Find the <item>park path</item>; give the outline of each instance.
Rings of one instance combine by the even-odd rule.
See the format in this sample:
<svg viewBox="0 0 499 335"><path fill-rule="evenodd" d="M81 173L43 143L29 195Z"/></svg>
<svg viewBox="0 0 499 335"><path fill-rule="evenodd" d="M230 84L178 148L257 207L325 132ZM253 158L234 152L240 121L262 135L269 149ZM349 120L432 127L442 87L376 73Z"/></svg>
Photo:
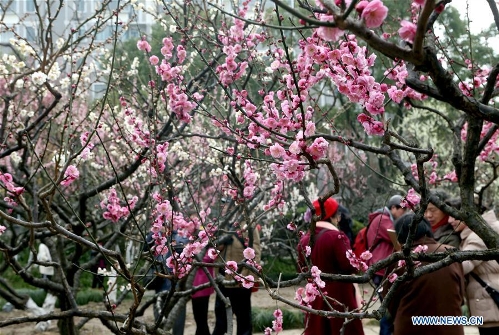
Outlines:
<svg viewBox="0 0 499 335"><path fill-rule="evenodd" d="M256 307L265 308L276 308L276 301L271 298L265 290L260 290L252 295L252 305ZM370 319L368 320L363 320L365 335L379 335L379 321ZM188 315L185 328L184 335L194 334L196 327L193 319ZM209 319L210 325L210 329L213 329L214 325L214 305L215 297L213 294L210 299ZM293 300L296 288L285 288L280 291L282 296L288 299ZM278 334L284 335L299 335L303 334L304 329L294 329L286 330L286 329ZM477 327L467 326L465 329L465 335L480 335ZM291 308L281 303L277 306L284 308L290 309ZM188 302L187 310L189 315L191 306ZM254 335L263 335L263 332L255 332ZM237 322L234 326L234 335L236 328ZM374 308L379 307L375 304ZM369 292L372 289L367 288ZM360 288L364 290L364 287Z"/></svg>

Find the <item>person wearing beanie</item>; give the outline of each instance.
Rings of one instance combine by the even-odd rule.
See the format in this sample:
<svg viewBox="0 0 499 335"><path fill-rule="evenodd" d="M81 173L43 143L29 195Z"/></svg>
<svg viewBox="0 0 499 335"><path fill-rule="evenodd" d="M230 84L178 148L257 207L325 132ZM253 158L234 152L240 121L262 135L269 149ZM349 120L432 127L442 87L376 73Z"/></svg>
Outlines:
<svg viewBox="0 0 499 335"><path fill-rule="evenodd" d="M352 274L357 272L345 255L350 248L350 242L347 236L337 228L341 217L338 202L331 197L322 202L318 199L313 202L315 214L318 219L312 239L309 231L301 238L297 248L299 259L300 271L307 273L313 266L317 266L320 271L325 274ZM359 307L357 302L354 284L350 283L324 280L326 285L322 288L316 285L316 289L320 290L323 295L316 296L315 300L311 302L311 307L316 310L333 311L351 311ZM344 325L345 319L336 317L327 318L322 316L306 313L304 335L321 334L339 334ZM344 326L344 335L364 335L361 319L354 319Z"/></svg>
<svg viewBox="0 0 499 335"><path fill-rule="evenodd" d="M401 207L401 202L404 198L400 195L393 195L388 201L385 206L369 214L368 218L367 239L367 246L373 257L367 261L367 265L370 266L375 263L388 257L394 252L394 246L387 229L394 229L394 221L405 214L408 209ZM383 317L380 321L380 335L390 335L393 331L393 322L387 317ZM382 283L385 273L385 269L380 269L373 277L373 284L377 287ZM379 300L382 300L381 295Z"/></svg>

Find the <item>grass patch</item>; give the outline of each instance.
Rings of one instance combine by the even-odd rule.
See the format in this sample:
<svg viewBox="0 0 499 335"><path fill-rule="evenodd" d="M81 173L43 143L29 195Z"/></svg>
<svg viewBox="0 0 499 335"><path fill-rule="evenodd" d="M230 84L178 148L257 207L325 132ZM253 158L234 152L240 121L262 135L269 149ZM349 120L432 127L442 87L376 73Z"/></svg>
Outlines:
<svg viewBox="0 0 499 335"><path fill-rule="evenodd" d="M253 328L255 332L262 332L268 327L272 328L272 321L276 320L273 314L275 309L260 308L252 308L252 318ZM304 327L304 316L303 312L295 310L281 309L283 314L283 327L286 329L299 329Z"/></svg>
<svg viewBox="0 0 499 335"><path fill-rule="evenodd" d="M90 302L102 302L103 300L103 292L102 290L92 289L88 289L77 293L76 299L76 303L80 306L88 304Z"/></svg>
<svg viewBox="0 0 499 335"><path fill-rule="evenodd" d="M16 290L17 293L24 296L24 295L28 295L37 305L42 306L45 299L47 292L42 289L30 289L22 288L24 289L20 289Z"/></svg>
<svg viewBox="0 0 499 335"><path fill-rule="evenodd" d="M86 305L91 302L103 302L103 291L95 289L87 289L77 293L76 298L76 303L80 306ZM38 306L42 306L47 294L43 289L23 289L25 288L16 290L19 294L24 295L28 295ZM4 305L6 302L4 299L0 299L0 307ZM57 300L56 305L58 309L59 305Z"/></svg>
<svg viewBox="0 0 499 335"><path fill-rule="evenodd" d="M295 278L297 274L296 269L296 265L294 261L290 258L273 257L275 258L268 258L264 259L263 272L264 274L277 281L281 274L281 280L289 280Z"/></svg>

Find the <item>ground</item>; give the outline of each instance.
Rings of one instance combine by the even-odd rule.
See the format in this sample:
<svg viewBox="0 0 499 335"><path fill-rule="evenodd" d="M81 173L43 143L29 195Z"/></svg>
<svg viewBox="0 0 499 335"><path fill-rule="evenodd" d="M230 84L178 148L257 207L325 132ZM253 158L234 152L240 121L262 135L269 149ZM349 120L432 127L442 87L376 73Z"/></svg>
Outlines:
<svg viewBox="0 0 499 335"><path fill-rule="evenodd" d="M275 309L278 307L282 309L287 308L284 304L272 299L265 290L260 290L252 295L252 305L256 307ZM0 335L21 335L32 334L34 331L34 323L0 328ZM99 320L93 319L87 323L81 331L81 335L89 335L93 334L104 335L111 334L111 332L101 324ZM187 314L184 335L190 335L195 334L196 326L192 316L191 303L187 304ZM377 320L364 320L364 327L365 335L375 335L379 333L379 328ZM27 316L26 312L16 310L10 313L0 312L0 321L14 316L16 317ZM214 295L212 295L210 301L209 317L210 329L213 329L215 320L214 315ZM295 288L286 288L280 290L280 294L287 299L293 300L294 296ZM292 330L285 330L281 335L299 335L303 333L303 329L296 329ZM478 335L478 329L475 327L465 327L465 335ZM45 335L57 335L58 331L55 323L53 323L47 332L42 333ZM148 309L144 318L152 321L152 307ZM101 308L99 303L90 303L87 307L96 309ZM126 303L118 308L118 312L127 310L128 306Z"/></svg>

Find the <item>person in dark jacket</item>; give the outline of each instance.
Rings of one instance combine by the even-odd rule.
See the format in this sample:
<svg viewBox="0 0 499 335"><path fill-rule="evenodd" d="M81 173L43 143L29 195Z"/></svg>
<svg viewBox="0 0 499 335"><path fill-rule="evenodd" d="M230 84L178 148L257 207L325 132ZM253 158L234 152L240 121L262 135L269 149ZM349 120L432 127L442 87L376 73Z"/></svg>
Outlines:
<svg viewBox="0 0 499 335"><path fill-rule="evenodd" d="M457 262L437 270L404 282L397 288L388 305L389 310L394 321L394 335L417 335L421 334L444 335L464 335L464 329L462 325L414 325L412 317L417 316L453 316L458 317L462 316L461 306L463 302L464 292L464 278L462 266ZM438 243L433 237L431 226L428 220L424 219L418 224L411 248L422 250L426 249L425 253L444 252L448 246ZM403 216L395 222L395 228L400 244L405 243L409 234L409 227L415 215L411 213ZM389 275L395 274L399 277L405 273L406 269L405 265L392 267ZM383 289L383 295L387 295L392 284L390 280L386 280ZM419 266L427 265L427 262L421 262Z"/></svg>
<svg viewBox="0 0 499 335"><path fill-rule="evenodd" d="M339 205L338 210L341 216L338 224L338 228L347 236L350 242L350 245L353 246L354 238L354 234L352 229L353 223L349 210L345 207L341 205Z"/></svg>
<svg viewBox="0 0 499 335"><path fill-rule="evenodd" d="M460 244L460 238L459 233L454 231L453 227L449 223L449 215L448 215L440 209L431 202L428 205L424 215L430 224L432 229L434 239L438 242L444 244L451 246L455 248L459 248ZM441 201L445 202L449 202L449 196L444 190L437 189L432 192L434 196L438 197Z"/></svg>
<svg viewBox="0 0 499 335"><path fill-rule="evenodd" d="M154 279L153 288L156 294L172 290L172 280L162 276L158 276ZM173 335L183 335L184 331L186 314L186 306L184 305L180 310L178 317L174 321L172 332ZM173 250L178 253L181 253L184 246L188 243L188 239L179 235L175 230L170 236L167 236L168 243L174 245ZM155 258L160 264L157 268L151 267L150 271L156 272L154 271L171 273L171 269L166 268L166 261L171 255L170 251L162 255L156 255ZM153 313L156 321L161 317L161 313L164 308L164 302L162 297L159 295L153 307ZM144 247L150 249L154 247L153 233L149 232L146 236L146 246ZM163 234L162 232L157 234Z"/></svg>

